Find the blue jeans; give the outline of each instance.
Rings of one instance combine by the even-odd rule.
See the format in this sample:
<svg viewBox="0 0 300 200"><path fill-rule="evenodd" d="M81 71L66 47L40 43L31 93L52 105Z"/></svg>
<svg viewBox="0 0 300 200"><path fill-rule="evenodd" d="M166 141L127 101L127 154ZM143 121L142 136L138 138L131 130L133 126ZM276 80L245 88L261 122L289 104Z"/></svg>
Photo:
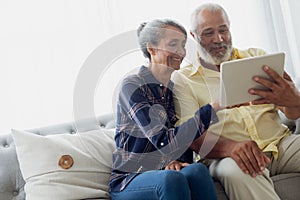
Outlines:
<svg viewBox="0 0 300 200"><path fill-rule="evenodd" d="M148 171L141 174L137 176L129 183L125 189L119 192L111 192L111 199L114 200L217 200L216 194L214 186L213 181L208 171L207 167L200 163L195 163L185 167L181 171L169 170L158 170Z"/></svg>

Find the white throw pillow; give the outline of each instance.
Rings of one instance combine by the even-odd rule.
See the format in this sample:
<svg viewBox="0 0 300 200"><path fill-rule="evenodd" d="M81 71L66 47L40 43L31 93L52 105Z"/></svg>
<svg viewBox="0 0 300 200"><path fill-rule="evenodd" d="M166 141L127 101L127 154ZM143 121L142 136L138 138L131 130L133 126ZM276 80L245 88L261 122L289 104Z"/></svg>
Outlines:
<svg viewBox="0 0 300 200"><path fill-rule="evenodd" d="M111 172L112 160L112 152L115 148L114 138L114 130L101 129L75 134L63 134L42 136L32 133L24 131L12 130L12 133L16 147L17 155L23 177L26 183L25 186L26 200L69 200L93 198L109 199L109 189L108 185Z"/></svg>

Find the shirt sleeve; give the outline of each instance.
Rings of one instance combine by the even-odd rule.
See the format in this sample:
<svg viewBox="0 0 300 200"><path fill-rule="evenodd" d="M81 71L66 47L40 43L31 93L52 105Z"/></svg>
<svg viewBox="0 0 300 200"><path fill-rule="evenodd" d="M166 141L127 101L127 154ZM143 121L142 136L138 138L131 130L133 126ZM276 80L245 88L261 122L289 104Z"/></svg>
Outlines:
<svg viewBox="0 0 300 200"><path fill-rule="evenodd" d="M174 100L176 115L179 120L178 120L176 124L179 125L191 118L195 112L195 111L199 109L199 105L197 100L195 96L194 98L193 92L190 89L190 87L186 87L186 83L183 79L179 73L174 73L173 78L174 84L175 82L174 93Z"/></svg>
<svg viewBox="0 0 300 200"><path fill-rule="evenodd" d="M171 154L182 155L192 142L204 132L208 128L210 124L216 122L217 118L215 112L209 104L204 106L197 110L194 116L181 125L174 128L169 128L165 125L168 119L167 113L161 105L157 104L151 105L148 98L147 93L140 83L137 81L128 80L123 83L120 94L120 98L119 100L122 107L131 119L139 128L139 130L127 130L130 134L134 134L135 137L146 138L152 143L157 150L161 151L161 153L170 155Z"/></svg>

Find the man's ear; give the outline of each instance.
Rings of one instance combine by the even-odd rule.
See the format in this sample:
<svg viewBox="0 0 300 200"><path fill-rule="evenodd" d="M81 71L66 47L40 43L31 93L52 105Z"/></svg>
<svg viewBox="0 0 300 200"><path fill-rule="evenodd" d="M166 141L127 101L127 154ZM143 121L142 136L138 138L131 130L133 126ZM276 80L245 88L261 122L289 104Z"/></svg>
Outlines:
<svg viewBox="0 0 300 200"><path fill-rule="evenodd" d="M148 42L147 44L147 48L148 52L152 55L155 55L155 47L154 49L152 44Z"/></svg>

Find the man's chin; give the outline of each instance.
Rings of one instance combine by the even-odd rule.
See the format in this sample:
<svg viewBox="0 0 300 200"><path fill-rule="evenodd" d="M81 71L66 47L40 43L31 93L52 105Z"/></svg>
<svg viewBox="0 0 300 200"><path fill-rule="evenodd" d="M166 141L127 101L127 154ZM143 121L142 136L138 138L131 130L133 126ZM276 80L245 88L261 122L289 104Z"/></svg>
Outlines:
<svg viewBox="0 0 300 200"><path fill-rule="evenodd" d="M214 65L220 65L222 62L230 60L232 50L232 46L230 45L223 49L217 49L209 51L208 51L200 44L199 43L198 50L200 54L201 59L205 61L206 63Z"/></svg>
<svg viewBox="0 0 300 200"><path fill-rule="evenodd" d="M223 53L222 51L222 53L220 52L214 55L210 54L211 53L206 52L202 54L200 54L202 59L207 63L214 65L220 65L222 62L230 60L231 52L231 50L227 50L227 51Z"/></svg>
<svg viewBox="0 0 300 200"><path fill-rule="evenodd" d="M212 65L220 65L222 62L223 61L218 58L212 57L214 56L207 55L203 55L201 56L202 60L206 61L204 62Z"/></svg>

